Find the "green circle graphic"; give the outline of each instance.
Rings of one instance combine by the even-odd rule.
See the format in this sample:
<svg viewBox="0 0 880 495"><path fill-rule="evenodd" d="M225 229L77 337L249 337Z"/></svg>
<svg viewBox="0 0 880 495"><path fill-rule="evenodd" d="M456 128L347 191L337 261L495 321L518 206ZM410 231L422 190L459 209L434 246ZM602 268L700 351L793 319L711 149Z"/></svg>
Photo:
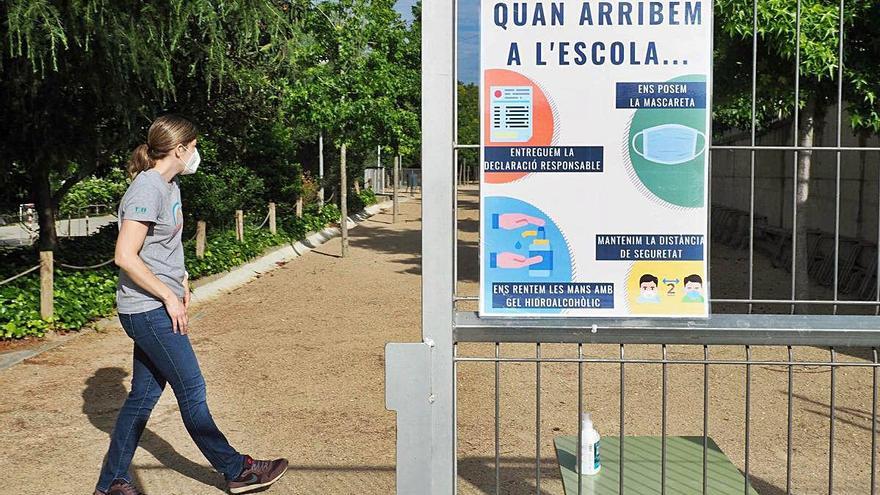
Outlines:
<svg viewBox="0 0 880 495"><path fill-rule="evenodd" d="M628 138L628 151L633 168L639 179L649 191L661 199L676 206L689 207L702 207L704 203L704 178L706 171L705 160L708 149L706 130L706 109L656 109L644 108L636 111L633 117ZM633 148L634 138L644 130L666 124L677 124L693 128L703 134L697 137L696 150L704 150L687 162L676 164L660 164L642 157ZM671 79L667 82L706 82L706 77L702 75L686 75ZM644 145L644 135L640 135L636 141L636 146Z"/></svg>

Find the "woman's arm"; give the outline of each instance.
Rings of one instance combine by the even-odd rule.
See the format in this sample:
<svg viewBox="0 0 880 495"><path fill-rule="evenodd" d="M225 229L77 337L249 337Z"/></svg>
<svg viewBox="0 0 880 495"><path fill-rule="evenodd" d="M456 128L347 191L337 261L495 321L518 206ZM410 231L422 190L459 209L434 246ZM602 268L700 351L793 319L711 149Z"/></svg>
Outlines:
<svg viewBox="0 0 880 495"><path fill-rule="evenodd" d="M150 271L139 255L148 231L149 223L135 220L123 220L116 244L115 251L115 263L120 269L124 270L135 284L162 300L172 321L173 330L182 334L187 334L187 321L186 308L176 294Z"/></svg>

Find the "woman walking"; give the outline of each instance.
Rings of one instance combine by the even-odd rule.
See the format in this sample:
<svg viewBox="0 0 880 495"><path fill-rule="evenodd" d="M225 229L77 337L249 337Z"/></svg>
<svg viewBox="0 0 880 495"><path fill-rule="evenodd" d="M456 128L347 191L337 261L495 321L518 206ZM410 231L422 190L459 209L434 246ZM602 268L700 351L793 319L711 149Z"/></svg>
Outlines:
<svg viewBox="0 0 880 495"><path fill-rule="evenodd" d="M181 236L183 217L177 176L195 173L200 161L194 124L182 117L168 115L157 118L151 125L146 142L133 151L128 168L133 180L118 207L119 230L114 259L120 270L117 301L119 317L125 331L134 342L134 357L131 390L118 415L94 495L143 495L132 483L129 467L145 425L166 384L170 384L176 397L185 427L197 446L215 469L224 475L230 493L246 493L267 487L275 482L287 471L287 459L255 460L234 450L214 422L206 402L205 382L188 336L187 310L190 297Z"/></svg>

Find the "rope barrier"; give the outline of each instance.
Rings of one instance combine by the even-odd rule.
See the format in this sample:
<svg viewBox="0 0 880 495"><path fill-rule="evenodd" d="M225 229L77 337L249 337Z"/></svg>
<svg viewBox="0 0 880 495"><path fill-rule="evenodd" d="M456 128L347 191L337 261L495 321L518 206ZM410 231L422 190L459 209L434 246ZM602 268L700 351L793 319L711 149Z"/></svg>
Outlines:
<svg viewBox="0 0 880 495"><path fill-rule="evenodd" d="M79 270L97 269L110 264L110 263L114 262L114 258L110 258L110 259L104 262L95 265L85 266L80 266L72 265L61 263L57 263L58 266L65 268Z"/></svg>
<svg viewBox="0 0 880 495"><path fill-rule="evenodd" d="M257 229L258 230L263 228L267 222L269 218L269 213L267 213L266 217Z"/></svg>
<svg viewBox="0 0 880 495"><path fill-rule="evenodd" d="M4 280L0 282L0 286L4 285L35 271L39 269L41 265L37 265L25 271Z"/></svg>

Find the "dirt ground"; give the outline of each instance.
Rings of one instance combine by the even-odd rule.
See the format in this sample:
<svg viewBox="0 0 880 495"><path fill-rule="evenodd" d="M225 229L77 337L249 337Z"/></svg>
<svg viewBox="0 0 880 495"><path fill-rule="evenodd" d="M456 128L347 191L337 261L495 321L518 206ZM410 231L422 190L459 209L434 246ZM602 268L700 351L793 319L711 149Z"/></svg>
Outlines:
<svg viewBox="0 0 880 495"><path fill-rule="evenodd" d="M245 286L192 310L191 335L207 381L209 405L217 422L238 449L256 456L288 456L291 470L269 493L298 494L383 494L394 493L395 417L384 408L384 343L420 340L419 201L401 204L402 217L393 225L389 214L378 214L351 232L351 257L340 259L338 238ZM0 494L91 494L114 420L127 392L131 361L131 343L120 329L82 335L68 344L0 373L0 463L8 474L0 487ZM172 392L166 390L149 423L132 467L137 482L150 494L221 494L222 477L214 472L185 433ZM462 362L459 367L459 491L465 494L494 494L494 365ZM502 494L535 493L535 364L501 365ZM834 493L858 495L869 493L871 375L867 369L839 368L837 375ZM786 369L754 365L752 371L750 471L760 494L785 494ZM810 494L827 493L829 371L802 367L795 372L793 493ZM552 443L554 435L577 433L577 366L569 363L541 365L541 494L562 494ZM711 367L710 434L738 468L743 469L744 368L740 366ZM626 435L657 435L660 431L660 368L655 365L626 366ZM702 366L672 366L669 373L669 435L702 434ZM586 365L584 403L604 436L618 433L618 365ZM461 293L476 294L476 197L471 190L462 198L460 263ZM543 356L576 356L576 345L544 345ZM502 355L534 356L535 345L503 344ZM493 346L461 344L459 355L491 355ZM627 356L660 357L658 347L627 346ZM701 357L702 348L670 347L669 357ZM712 358L743 357L743 348L712 348ZM796 359L827 359L828 350L797 350ZM616 346L592 346L584 349L591 356L615 356ZM785 349L755 349L752 356L784 359ZM861 360L865 353L850 350L838 359Z"/></svg>

